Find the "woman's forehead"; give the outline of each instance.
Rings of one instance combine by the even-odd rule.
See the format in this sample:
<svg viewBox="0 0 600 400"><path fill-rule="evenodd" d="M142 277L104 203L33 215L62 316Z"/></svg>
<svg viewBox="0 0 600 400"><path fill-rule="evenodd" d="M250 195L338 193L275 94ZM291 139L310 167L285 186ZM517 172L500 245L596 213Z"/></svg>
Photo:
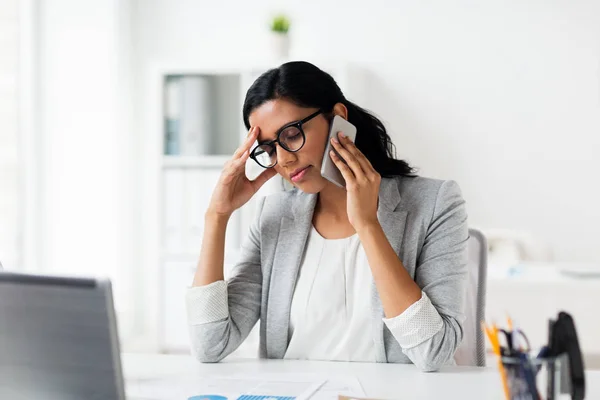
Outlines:
<svg viewBox="0 0 600 400"><path fill-rule="evenodd" d="M306 109L298 106L286 100L280 99L267 101L252 111L249 117L249 122L251 126L257 126L260 128L259 141L275 139L276 132L283 126L291 122L299 120L305 117Z"/></svg>

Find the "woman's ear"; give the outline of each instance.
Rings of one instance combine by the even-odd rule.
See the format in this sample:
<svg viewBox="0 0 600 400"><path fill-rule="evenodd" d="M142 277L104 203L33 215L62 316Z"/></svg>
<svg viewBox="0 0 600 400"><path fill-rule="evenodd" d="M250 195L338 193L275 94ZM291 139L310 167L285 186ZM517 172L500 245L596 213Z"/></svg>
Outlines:
<svg viewBox="0 0 600 400"><path fill-rule="evenodd" d="M339 102L335 104L333 108L333 115L338 115L342 117L346 120L348 120L348 111L346 107L343 103L339 103Z"/></svg>

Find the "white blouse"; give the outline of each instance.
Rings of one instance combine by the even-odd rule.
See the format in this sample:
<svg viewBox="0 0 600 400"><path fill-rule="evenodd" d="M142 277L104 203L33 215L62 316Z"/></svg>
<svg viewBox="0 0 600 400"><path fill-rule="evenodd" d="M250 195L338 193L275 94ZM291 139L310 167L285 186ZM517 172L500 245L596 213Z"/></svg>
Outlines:
<svg viewBox="0 0 600 400"><path fill-rule="evenodd" d="M284 359L303 359L353 361L375 361L375 348L370 320L371 306L370 284L372 275L364 250L356 234L349 238L329 240L322 238L313 226L304 254L291 305L289 343ZM438 312L423 290L422 297L397 317L382 319L403 349L409 349L422 344L443 328L443 322ZM207 285L189 288L186 293L188 321L190 325L213 323L229 317L227 281L217 281Z"/></svg>
<svg viewBox="0 0 600 400"><path fill-rule="evenodd" d="M344 239L324 239L313 226L309 234L291 305L290 320L290 342L284 358L289 359L376 362L376 357L371 323L370 285L366 283L372 281L372 274L363 248L357 234Z"/></svg>

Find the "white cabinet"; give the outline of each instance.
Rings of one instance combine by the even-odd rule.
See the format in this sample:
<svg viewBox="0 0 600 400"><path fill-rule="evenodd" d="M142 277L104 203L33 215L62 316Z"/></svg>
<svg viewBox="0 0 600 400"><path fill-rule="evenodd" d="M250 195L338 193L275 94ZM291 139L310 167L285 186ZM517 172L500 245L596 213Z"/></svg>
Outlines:
<svg viewBox="0 0 600 400"><path fill-rule="evenodd" d="M193 168L166 168L163 173L164 182L163 187L163 225L162 248L166 256L193 256L199 253L204 231L204 216L209 204L212 193L217 184L221 174L221 166ZM239 246L239 214L234 212L228 226L226 245L227 249L236 250Z"/></svg>
<svg viewBox="0 0 600 400"><path fill-rule="evenodd" d="M204 232L204 215L209 203L211 195L221 174L221 166L192 168L179 168L169 167L164 170L163 214L164 218L163 233L163 251L160 274L160 329L161 333L160 346L163 351L175 352L188 351L189 345L184 298L185 290L191 285L193 278ZM239 247L240 236L239 227L240 213L236 212L232 216L227 229L225 249L227 261L234 259Z"/></svg>
<svg viewBox="0 0 600 400"><path fill-rule="evenodd" d="M191 285L204 234L204 216L224 165L230 158L245 136L244 128L240 121L242 98L249 81L250 72L246 70L209 69L205 68L159 67L153 75L158 82L158 98L155 105L160 115L158 134L158 166L157 187L160 198L155 214L159 231L156 235L159 252L155 253L158 268L156 283L158 287L155 291L158 301L156 321L157 344L158 350L172 352L188 351L189 345L184 298L186 289ZM236 211L231 217L226 234L225 255L227 262L236 258L242 236L242 211Z"/></svg>
<svg viewBox="0 0 600 400"><path fill-rule="evenodd" d="M195 268L195 262L190 259L186 261L164 261L162 270L161 289L161 326L162 342L165 350L176 351L187 351L189 348L189 340L187 326L181 322L186 320L185 298L182 294L191 283Z"/></svg>
<svg viewBox="0 0 600 400"><path fill-rule="evenodd" d="M163 203L164 207L163 218L163 243L162 245L166 252L175 254L183 251L184 212L183 203L184 181L184 176L182 171L178 170L168 170L163 172Z"/></svg>

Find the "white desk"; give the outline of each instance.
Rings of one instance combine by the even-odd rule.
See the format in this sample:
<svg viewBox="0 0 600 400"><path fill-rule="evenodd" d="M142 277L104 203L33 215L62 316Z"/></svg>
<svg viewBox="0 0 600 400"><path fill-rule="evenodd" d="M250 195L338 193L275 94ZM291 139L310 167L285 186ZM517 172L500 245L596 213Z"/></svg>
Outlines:
<svg viewBox="0 0 600 400"><path fill-rule="evenodd" d="M499 376L495 368L459 367L447 367L436 373L424 373L419 371L412 365L296 361L244 359L228 360L215 364L201 364L189 356L123 354L123 363L129 394L135 398L136 386L155 380L162 380L165 385L169 385L169 377L182 376L201 378L204 374L219 375L246 373L318 373L325 377L329 374L348 374L358 378L367 396L380 399L478 399L504 399ZM600 399L600 371L591 371L587 373L586 386L587 399Z"/></svg>

